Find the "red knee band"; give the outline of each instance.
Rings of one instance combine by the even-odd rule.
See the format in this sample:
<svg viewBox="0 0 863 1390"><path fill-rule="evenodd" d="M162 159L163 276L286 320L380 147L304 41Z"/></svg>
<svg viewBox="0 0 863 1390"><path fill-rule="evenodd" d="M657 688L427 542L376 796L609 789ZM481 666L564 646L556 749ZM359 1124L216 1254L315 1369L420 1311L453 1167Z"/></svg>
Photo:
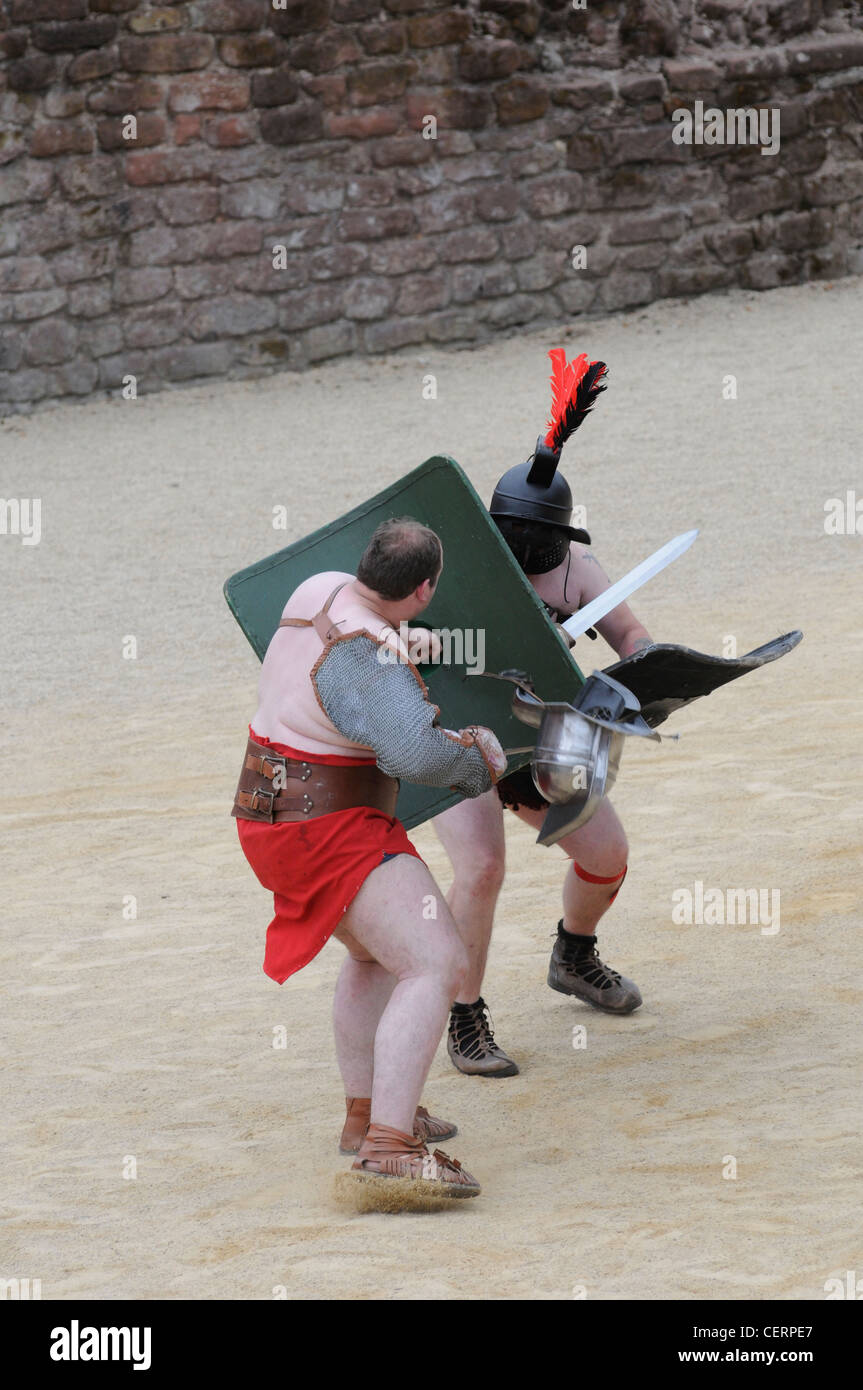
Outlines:
<svg viewBox="0 0 863 1390"><path fill-rule="evenodd" d="M592 874L582 868L577 862L573 860L573 867L576 875L585 881L600 885L607 885L618 882L618 886L609 899L609 905L614 902L628 871L628 865L625 866L622 872L610 877L605 877Z"/></svg>
<svg viewBox="0 0 863 1390"><path fill-rule="evenodd" d="M628 865L618 873L609 877L601 876L593 874L587 871L580 866L577 861L573 860L573 868L577 876L588 882L601 885L615 883L619 878L622 881L626 874Z"/></svg>

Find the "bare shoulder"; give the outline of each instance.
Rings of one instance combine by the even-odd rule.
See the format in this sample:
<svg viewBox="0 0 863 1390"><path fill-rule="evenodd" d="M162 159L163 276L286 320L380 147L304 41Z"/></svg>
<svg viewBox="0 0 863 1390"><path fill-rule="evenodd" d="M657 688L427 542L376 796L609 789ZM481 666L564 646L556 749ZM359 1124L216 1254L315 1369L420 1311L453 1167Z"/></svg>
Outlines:
<svg viewBox="0 0 863 1390"><path fill-rule="evenodd" d="M597 557L590 548L578 542L572 542L570 547L571 563L571 573L579 579L590 584L594 584L598 573L607 585L608 577Z"/></svg>
<svg viewBox="0 0 863 1390"><path fill-rule="evenodd" d="M553 570L545 574L530 576L530 581L540 598L558 613L573 614L586 601L608 586L608 577L589 548L581 543L572 541L566 558Z"/></svg>
<svg viewBox="0 0 863 1390"><path fill-rule="evenodd" d="M352 582L354 576L348 572L326 571L311 576L300 584L292 593L285 604L282 616L311 618L320 610L328 597L339 584Z"/></svg>
<svg viewBox="0 0 863 1390"><path fill-rule="evenodd" d="M336 595L330 613L340 633L365 632L378 641L385 641L403 658L407 658L407 650L398 633L362 601L351 587ZM348 572L327 571L310 577L300 585L291 596L284 611L284 616L311 618L321 610L329 597L337 587L351 584L356 577Z"/></svg>

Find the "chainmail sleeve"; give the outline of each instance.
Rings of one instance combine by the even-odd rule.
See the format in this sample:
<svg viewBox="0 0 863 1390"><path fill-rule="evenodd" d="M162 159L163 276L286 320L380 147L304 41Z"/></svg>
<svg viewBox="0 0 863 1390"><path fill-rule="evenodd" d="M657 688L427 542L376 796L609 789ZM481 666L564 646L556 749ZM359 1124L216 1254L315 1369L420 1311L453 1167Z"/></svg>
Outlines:
<svg viewBox="0 0 863 1390"><path fill-rule="evenodd" d="M431 704L413 668L367 634L361 633L334 641L324 652L310 674L320 705L337 730L348 739L374 751L379 769L392 777L421 784L453 788L472 798L491 788L492 777L480 749L474 743L463 744L436 727L437 707ZM390 652L392 660L380 660L379 652Z"/></svg>

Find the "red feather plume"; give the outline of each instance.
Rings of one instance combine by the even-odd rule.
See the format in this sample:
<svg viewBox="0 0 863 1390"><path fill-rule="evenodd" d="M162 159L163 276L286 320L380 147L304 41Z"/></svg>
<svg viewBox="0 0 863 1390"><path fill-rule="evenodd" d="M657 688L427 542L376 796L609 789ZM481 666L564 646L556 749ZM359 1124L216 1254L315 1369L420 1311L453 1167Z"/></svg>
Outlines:
<svg viewBox="0 0 863 1390"><path fill-rule="evenodd" d="M603 380L608 370L606 364L600 361L589 362L586 354L582 354L567 364L565 349L553 349L548 355L552 363L551 379L552 408L544 443L558 453L563 444L580 425L593 406L599 394L608 388Z"/></svg>

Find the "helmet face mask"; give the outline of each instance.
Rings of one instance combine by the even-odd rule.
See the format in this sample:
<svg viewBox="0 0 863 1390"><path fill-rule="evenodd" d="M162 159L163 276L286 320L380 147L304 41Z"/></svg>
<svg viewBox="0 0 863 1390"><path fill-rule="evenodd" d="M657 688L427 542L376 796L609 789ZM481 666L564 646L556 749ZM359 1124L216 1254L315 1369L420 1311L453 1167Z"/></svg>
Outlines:
<svg viewBox="0 0 863 1390"><path fill-rule="evenodd" d="M528 574L544 574L556 568L567 558L570 542L570 533L568 529L538 521L503 515L494 517L498 528L522 570Z"/></svg>

